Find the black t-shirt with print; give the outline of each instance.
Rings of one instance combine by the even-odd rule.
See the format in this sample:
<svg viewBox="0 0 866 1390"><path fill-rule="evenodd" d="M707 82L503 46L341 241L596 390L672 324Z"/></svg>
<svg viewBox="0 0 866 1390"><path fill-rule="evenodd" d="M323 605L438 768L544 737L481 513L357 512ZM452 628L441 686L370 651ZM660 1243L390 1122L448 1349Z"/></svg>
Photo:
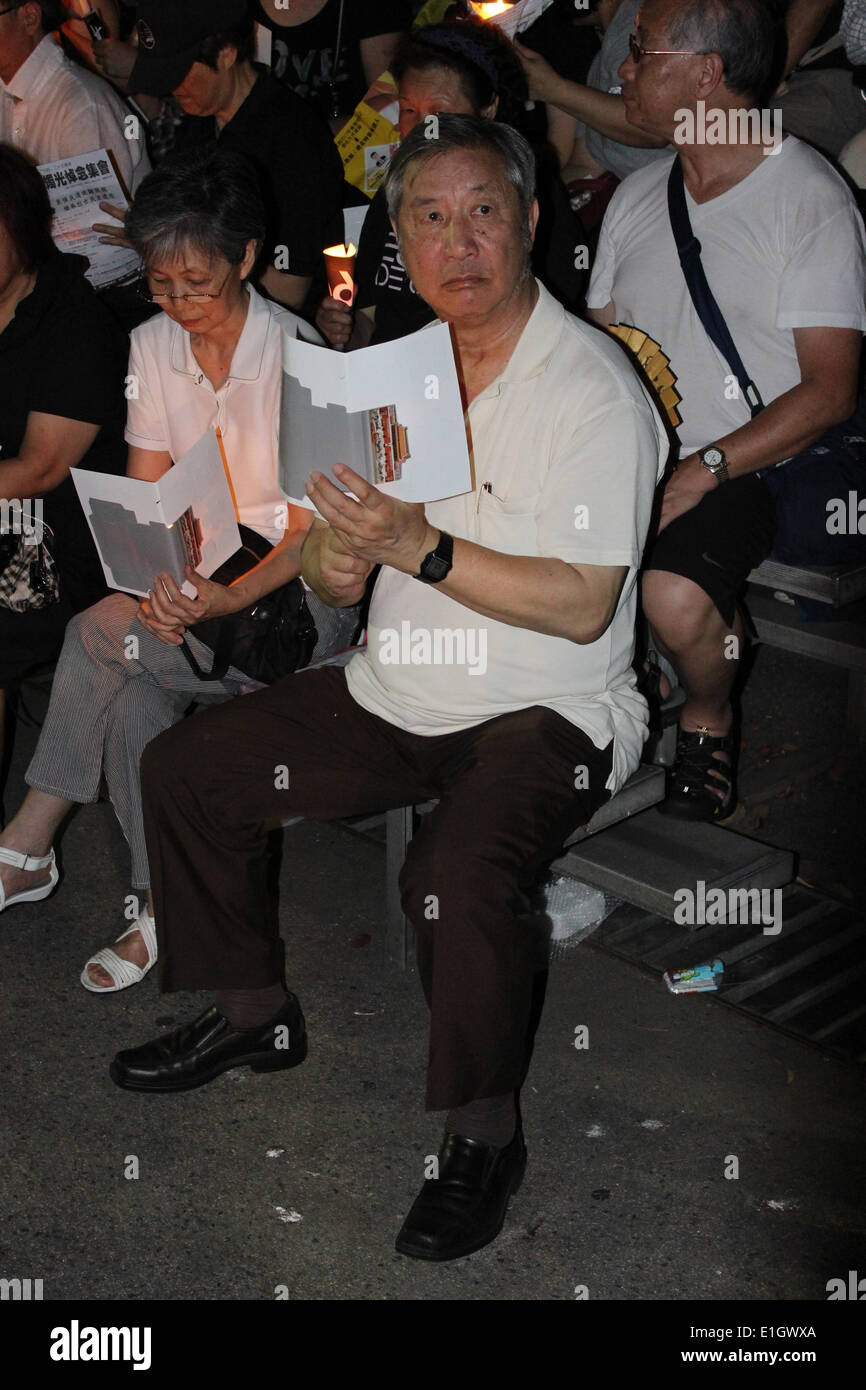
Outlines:
<svg viewBox="0 0 866 1390"><path fill-rule="evenodd" d="M257 80L237 112L217 136L214 117L188 117L179 129L176 148L178 152L213 144L218 139L220 148L235 149L248 158L258 173L267 214L267 229L261 264L274 264L276 247L288 247L288 264L277 267L299 276L323 276L322 248L343 241L343 165L327 126L306 103L276 81L265 69L257 65Z"/></svg>
<svg viewBox="0 0 866 1390"><path fill-rule="evenodd" d="M271 70L274 77L313 105L323 117L330 117L333 62L339 16L340 0L328 0L320 12L304 23L294 26L282 25L270 16L259 0L255 0L253 10L256 20L271 31L273 38ZM364 74L360 46L362 40L382 34L407 30L411 22L411 10L406 0L345 0L340 53L336 82L340 115L349 116L369 86Z"/></svg>

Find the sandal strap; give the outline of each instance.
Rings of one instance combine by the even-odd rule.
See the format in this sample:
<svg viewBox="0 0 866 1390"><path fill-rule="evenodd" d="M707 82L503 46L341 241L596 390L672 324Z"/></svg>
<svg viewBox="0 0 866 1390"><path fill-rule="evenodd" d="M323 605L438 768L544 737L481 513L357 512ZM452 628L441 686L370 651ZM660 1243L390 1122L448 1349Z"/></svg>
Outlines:
<svg viewBox="0 0 866 1390"><path fill-rule="evenodd" d="M148 954L148 961L143 967L126 960L115 952L112 947L103 948L90 957L85 964L81 978L82 983L93 992L112 992L121 990L140 982L157 961L157 947L155 931L155 919L144 910L133 924L116 939L115 945L137 930L141 932ZM97 986L90 978L88 973L90 965L97 965L104 969L112 980L112 986Z"/></svg>
<svg viewBox="0 0 866 1390"><path fill-rule="evenodd" d="M0 862L27 871L34 871L51 866L54 862L54 852L52 848L46 856L33 856L0 847Z"/></svg>
<svg viewBox="0 0 866 1390"><path fill-rule="evenodd" d="M157 958L157 943L155 929L155 919L144 909L133 924L117 938L114 944L116 945L137 930L141 932L148 954L148 963L145 969L149 969Z"/></svg>
<svg viewBox="0 0 866 1390"><path fill-rule="evenodd" d="M686 785L706 785L706 778L711 775L718 784L719 790L725 790L730 787L733 773L732 761L733 739L731 732L721 736L711 736L707 730L685 731L681 729L679 733L674 774L677 782ZM714 756L716 752L727 753L729 760L727 764Z"/></svg>

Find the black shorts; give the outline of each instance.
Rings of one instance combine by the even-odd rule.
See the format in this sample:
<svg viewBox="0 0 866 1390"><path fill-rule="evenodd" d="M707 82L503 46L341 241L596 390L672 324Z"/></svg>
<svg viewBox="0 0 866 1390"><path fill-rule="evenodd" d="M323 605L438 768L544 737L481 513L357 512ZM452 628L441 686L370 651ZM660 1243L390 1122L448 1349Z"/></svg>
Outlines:
<svg viewBox="0 0 866 1390"><path fill-rule="evenodd" d="M648 546L643 570L660 570L683 576L698 585L711 599L729 628L734 622L737 598L749 573L770 554L775 528L775 502L763 480L752 474L725 482L705 495L697 505L671 522Z"/></svg>

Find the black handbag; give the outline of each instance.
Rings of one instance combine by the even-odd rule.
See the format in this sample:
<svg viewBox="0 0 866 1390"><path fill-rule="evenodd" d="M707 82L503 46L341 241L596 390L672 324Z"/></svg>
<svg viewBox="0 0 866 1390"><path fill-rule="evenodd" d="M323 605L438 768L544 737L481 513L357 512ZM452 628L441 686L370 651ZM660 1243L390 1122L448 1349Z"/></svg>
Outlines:
<svg viewBox="0 0 866 1390"><path fill-rule="evenodd" d="M198 679L208 681L222 680L231 665L252 679L267 685L309 663L318 638L316 626L307 604L304 586L298 577L279 588L237 612L205 620L190 627L189 631L214 653L214 661L209 673L202 669L185 641L181 649ZM273 549L266 540L248 527L240 525L242 545L211 577L214 582L229 585L244 575Z"/></svg>

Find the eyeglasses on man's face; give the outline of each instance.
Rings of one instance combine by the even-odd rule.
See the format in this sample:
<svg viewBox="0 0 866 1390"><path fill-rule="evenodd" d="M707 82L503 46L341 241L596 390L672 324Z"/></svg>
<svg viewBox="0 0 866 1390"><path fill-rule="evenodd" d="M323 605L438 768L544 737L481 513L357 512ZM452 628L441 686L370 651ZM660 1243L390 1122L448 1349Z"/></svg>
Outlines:
<svg viewBox="0 0 866 1390"><path fill-rule="evenodd" d="M650 50L642 47L638 44L636 35L632 33L629 37L629 49L632 60L637 66L643 56L704 56L701 51L685 50Z"/></svg>
<svg viewBox="0 0 866 1390"><path fill-rule="evenodd" d="M138 292L140 296L150 303L161 305L166 302L183 301L187 303L203 303L219 298L222 294L235 267L231 266L220 287L215 290L187 292L176 294L171 294L166 292L154 291L148 282L147 288L140 288Z"/></svg>

